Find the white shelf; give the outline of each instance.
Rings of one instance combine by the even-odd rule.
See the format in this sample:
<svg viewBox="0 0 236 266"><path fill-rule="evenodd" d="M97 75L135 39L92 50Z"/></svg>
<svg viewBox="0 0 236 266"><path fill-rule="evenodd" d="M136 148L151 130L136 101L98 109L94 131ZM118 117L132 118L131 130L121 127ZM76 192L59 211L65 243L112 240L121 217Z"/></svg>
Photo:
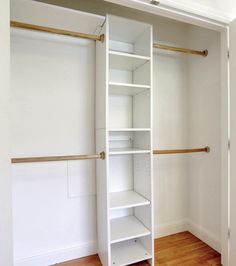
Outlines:
<svg viewBox="0 0 236 266"><path fill-rule="evenodd" d="M110 94L119 95L126 95L133 96L141 93L146 91L150 89L150 86L148 85L132 84L126 83L110 82L109 85L109 92Z"/></svg>
<svg viewBox="0 0 236 266"><path fill-rule="evenodd" d="M148 150L141 149L131 148L110 148L109 150L109 154L112 155L130 154L138 154L149 153L152 151Z"/></svg>
<svg viewBox="0 0 236 266"><path fill-rule="evenodd" d="M110 193L110 209L113 210L124 208L128 208L142 206L151 204L149 203L151 202L136 192L134 191L123 191L121 192L116 192Z"/></svg>
<svg viewBox="0 0 236 266"><path fill-rule="evenodd" d="M126 242L121 243L113 245L112 244L111 251L111 265L119 266L123 266L138 262L152 258L151 254L145 250L145 248L138 242L132 241L128 241Z"/></svg>
<svg viewBox="0 0 236 266"><path fill-rule="evenodd" d="M107 130L110 132L143 132L141 131L147 132L152 130L149 128L111 128Z"/></svg>
<svg viewBox="0 0 236 266"><path fill-rule="evenodd" d="M110 68L115 69L119 69L132 71L136 69L144 64L149 61L150 61L150 57L143 56L132 54L121 52L113 51L109 51L109 60Z"/></svg>
<svg viewBox="0 0 236 266"><path fill-rule="evenodd" d="M117 243L123 241L129 240L145 236L150 235L150 231L134 216L125 216L125 217L113 219L110 221L111 227L111 233L110 237L111 241L111 244Z"/></svg>

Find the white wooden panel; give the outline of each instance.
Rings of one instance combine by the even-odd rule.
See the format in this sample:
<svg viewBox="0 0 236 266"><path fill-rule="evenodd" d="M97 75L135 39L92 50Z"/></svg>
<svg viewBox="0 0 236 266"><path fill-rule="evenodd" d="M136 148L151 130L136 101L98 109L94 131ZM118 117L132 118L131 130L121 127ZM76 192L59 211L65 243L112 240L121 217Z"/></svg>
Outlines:
<svg viewBox="0 0 236 266"><path fill-rule="evenodd" d="M138 155L134 155L134 162L133 160L134 166L134 190L138 192L138 193L142 195L146 198L151 200L151 171L150 166L151 168L150 159L150 154L136 154Z"/></svg>
<svg viewBox="0 0 236 266"><path fill-rule="evenodd" d="M109 50L113 51L117 51L129 53L133 53L134 49L134 48L133 44L125 42L119 41L110 40L109 43Z"/></svg>
<svg viewBox="0 0 236 266"><path fill-rule="evenodd" d="M134 208L134 214L140 222L142 222L143 225L151 231L152 231L152 206L150 205L146 206L143 206ZM152 246L150 242L148 246L150 247Z"/></svg>
<svg viewBox="0 0 236 266"><path fill-rule="evenodd" d="M108 42L109 38L108 29L108 22L103 26L102 33L106 34L105 42L96 42L96 152L99 153L103 151L108 155L108 136L106 128L107 128L107 113L108 105L107 101L108 89L108 59L107 55L108 51ZM110 240L109 212L109 201L108 164L108 157L104 160L96 160L96 172L97 194L97 220L98 242L98 253L102 263L104 266L108 266L110 261L110 248L109 244Z"/></svg>
<svg viewBox="0 0 236 266"><path fill-rule="evenodd" d="M108 82L108 58L107 54L108 48L108 39L107 41L108 35L104 43L98 42L96 42L96 129L102 129L106 128L107 116L107 102ZM102 30L101 34L106 34L106 30L105 25Z"/></svg>
<svg viewBox="0 0 236 266"><path fill-rule="evenodd" d="M124 70L113 69L109 69L109 81L112 82L123 83L127 83L129 84L133 82L133 73L132 71Z"/></svg>
<svg viewBox="0 0 236 266"><path fill-rule="evenodd" d="M110 27L110 32L109 30L110 35L110 39L113 40L122 41L128 43L135 43L138 37L148 28L149 28L149 25L141 22L124 18L111 15L109 15ZM148 40L149 36L147 36Z"/></svg>
<svg viewBox="0 0 236 266"><path fill-rule="evenodd" d="M149 89L151 87L147 85L139 85L126 83L110 82L109 85L109 92L110 94L123 95L132 95L132 96L143 92Z"/></svg>
<svg viewBox="0 0 236 266"><path fill-rule="evenodd" d="M97 194L97 219L98 241L98 253L100 258L102 262L105 266L109 265L109 259L110 255L109 248L109 232L110 230L108 218L109 202L109 185L107 177L108 173L108 168L107 160L96 160L96 172ZM106 131L102 129L99 130L96 130L96 152L105 151L107 155L106 145L107 135Z"/></svg>
<svg viewBox="0 0 236 266"><path fill-rule="evenodd" d="M151 54L152 50L150 48L151 41L150 34L150 27L148 27L144 32L140 34L135 41L134 46L134 50L136 55L137 54L148 56L152 56Z"/></svg>
<svg viewBox="0 0 236 266"><path fill-rule="evenodd" d="M109 156L109 178L110 192L124 191L133 189L133 163L132 156L130 155L118 155L116 156Z"/></svg>
<svg viewBox="0 0 236 266"><path fill-rule="evenodd" d="M229 246L230 244L229 252L230 256L229 257L229 265L232 266L236 265L236 210L235 206L236 202L236 148L236 74L235 76L236 70L236 20L230 24L230 30L229 34L230 42L230 139L231 137L230 144L230 235Z"/></svg>
<svg viewBox="0 0 236 266"><path fill-rule="evenodd" d="M136 147L142 149L149 149L150 151L150 132L134 132L134 136L133 147ZM151 151L152 153L152 150Z"/></svg>
<svg viewBox="0 0 236 266"><path fill-rule="evenodd" d="M125 132L120 131L116 132L113 131L109 133L109 150L112 151L117 148L121 150L123 149L127 150L129 148L147 150L151 149L150 148L150 131L143 131L145 132L140 131L134 132L136 131L123 131Z"/></svg>
<svg viewBox="0 0 236 266"><path fill-rule="evenodd" d="M150 231L134 216L128 216L120 218L110 220L111 228L111 235L110 240L112 244L115 243L136 238L141 237L148 235L150 235Z"/></svg>
<svg viewBox="0 0 236 266"><path fill-rule="evenodd" d="M119 266L123 266L138 262L144 260L151 258L151 254L147 252L147 251L139 242L131 241L126 241L128 242L120 243L112 245L111 254L111 265L114 264Z"/></svg>
<svg viewBox="0 0 236 266"><path fill-rule="evenodd" d="M152 80L151 79L150 73L152 70L151 62L147 62L138 68L137 67L133 73L133 83L136 84L151 85Z"/></svg>
<svg viewBox="0 0 236 266"><path fill-rule="evenodd" d="M133 208L122 208L124 209L120 209L110 210L110 220L115 219L121 218L126 216L130 216L134 215L134 211Z"/></svg>
<svg viewBox="0 0 236 266"><path fill-rule="evenodd" d="M139 55L135 55L122 52L112 51L110 51L109 54L110 67L114 69L119 69L132 71L138 68L151 59L149 57Z"/></svg>
<svg viewBox="0 0 236 266"><path fill-rule="evenodd" d="M142 131L145 132L149 131L150 133L151 129L149 128L121 128L117 129L115 128L111 128L110 127L109 132L138 132Z"/></svg>
<svg viewBox="0 0 236 266"><path fill-rule="evenodd" d="M119 155L124 154L122 155L129 154L137 154L150 153L150 150L142 149L134 148L130 147L132 148L113 148L109 149L109 154L112 155Z"/></svg>
<svg viewBox="0 0 236 266"><path fill-rule="evenodd" d="M136 192L129 190L131 191L118 192L110 193L110 209L113 209L128 208L140 206L147 205L151 204L149 203L151 202Z"/></svg>
<svg viewBox="0 0 236 266"><path fill-rule="evenodd" d="M145 92L141 94L139 94L133 97L133 127L141 127L146 128L150 127L151 124L150 119L150 112L151 114L150 107L150 92Z"/></svg>
<svg viewBox="0 0 236 266"><path fill-rule="evenodd" d="M130 96L110 95L109 100L109 128L128 128L132 127L132 97Z"/></svg>

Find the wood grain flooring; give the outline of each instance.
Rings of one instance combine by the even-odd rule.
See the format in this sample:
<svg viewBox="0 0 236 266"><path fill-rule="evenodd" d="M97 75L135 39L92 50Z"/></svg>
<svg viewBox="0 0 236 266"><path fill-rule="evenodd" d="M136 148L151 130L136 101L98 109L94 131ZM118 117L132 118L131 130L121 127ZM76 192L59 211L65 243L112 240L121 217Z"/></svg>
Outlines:
<svg viewBox="0 0 236 266"><path fill-rule="evenodd" d="M188 232L184 232L176 234L169 236L160 238L155 240L155 266L206 266L220 266L221 257L219 253L190 233ZM87 257L83 258L62 263L56 264L54 265L61 266L100 266L102 265L97 255ZM139 266L145 266L150 265L146 262L142 262L132 265Z"/></svg>

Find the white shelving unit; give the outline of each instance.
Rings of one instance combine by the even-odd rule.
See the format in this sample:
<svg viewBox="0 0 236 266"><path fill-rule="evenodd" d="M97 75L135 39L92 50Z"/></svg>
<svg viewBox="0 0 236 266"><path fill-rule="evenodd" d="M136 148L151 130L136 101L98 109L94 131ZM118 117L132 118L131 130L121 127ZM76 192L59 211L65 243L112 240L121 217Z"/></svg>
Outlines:
<svg viewBox="0 0 236 266"><path fill-rule="evenodd" d="M116 244L113 245L111 249L112 265L124 266L127 265L141 261L149 259L150 260L152 259L152 255L144 248L142 244L136 241L127 241L127 242Z"/></svg>
<svg viewBox="0 0 236 266"><path fill-rule="evenodd" d="M109 155L114 155L125 154L123 155L128 154L137 154L148 153L151 151L149 150L145 150L134 148L113 148L109 150Z"/></svg>
<svg viewBox="0 0 236 266"><path fill-rule="evenodd" d="M150 201L139 194L137 192L133 191L129 190L131 191L125 191L110 193L110 210L113 210L127 208L142 206L151 204L150 203Z"/></svg>
<svg viewBox="0 0 236 266"><path fill-rule="evenodd" d="M97 43L96 62L97 66L96 113L96 134L97 152L104 150L106 154L106 161L97 160L97 192L98 198L97 202L98 224L98 252L103 265L127 265L148 259L150 265L154 265L153 216L152 173L152 77L152 29L151 25L114 16L108 15L102 31L105 35L104 43Z"/></svg>
<svg viewBox="0 0 236 266"><path fill-rule="evenodd" d="M110 225L111 223L110 231L111 229L111 236L110 238L111 244L117 243L122 241L134 239L136 238L145 236L150 235L150 230L149 230L134 216L125 216L121 218L111 219Z"/></svg>
<svg viewBox="0 0 236 266"><path fill-rule="evenodd" d="M133 96L141 93L146 91L150 89L150 86L146 85L138 84L122 83L114 82L109 82L109 92L110 94L119 95L128 95Z"/></svg>

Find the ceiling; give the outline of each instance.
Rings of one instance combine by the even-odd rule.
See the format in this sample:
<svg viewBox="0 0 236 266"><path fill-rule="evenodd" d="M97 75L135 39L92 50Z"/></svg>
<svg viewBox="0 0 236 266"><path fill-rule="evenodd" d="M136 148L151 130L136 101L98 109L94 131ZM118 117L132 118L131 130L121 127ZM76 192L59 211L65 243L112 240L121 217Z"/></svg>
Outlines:
<svg viewBox="0 0 236 266"><path fill-rule="evenodd" d="M215 14L215 16L218 16L230 21L236 19L236 1L234 0L196 0L160 0L161 3L172 4L185 7L188 7L193 10L197 10L203 12Z"/></svg>
<svg viewBox="0 0 236 266"><path fill-rule="evenodd" d="M188 13L203 17L209 18L218 21L223 22L227 24L236 18L236 0L179 0L159 0L160 3L159 8L165 7L169 7L173 9L184 11ZM147 5L145 6L150 6L150 0L115 0L117 1L111 0L105 0L105 1L122 4L129 4L133 3L133 5L137 5L141 3Z"/></svg>

